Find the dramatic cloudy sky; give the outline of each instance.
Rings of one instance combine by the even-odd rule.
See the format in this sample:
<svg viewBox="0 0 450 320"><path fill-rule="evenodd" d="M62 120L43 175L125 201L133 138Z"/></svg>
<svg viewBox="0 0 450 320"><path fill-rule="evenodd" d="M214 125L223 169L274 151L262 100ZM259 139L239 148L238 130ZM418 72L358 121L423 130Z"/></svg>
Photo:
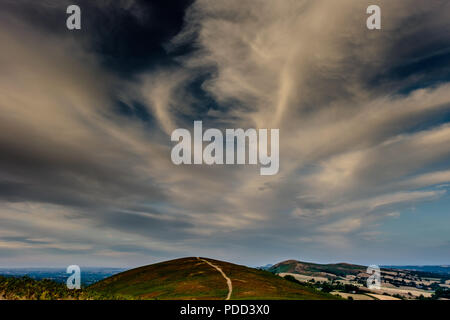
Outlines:
<svg viewBox="0 0 450 320"><path fill-rule="evenodd" d="M0 266L65 266L71 264L98 266L136 266L182 256L205 256L250 265L273 263L289 258L320 262L342 261L369 264L450 264L450 1L442 0L367 1L363 0L245 0L149 1L1 0L0 13ZM203 120L204 127L229 128L280 128L280 172L273 176L260 176L257 166L174 166L170 158L172 130L180 127L192 129L194 120ZM78 4L82 11L82 31L66 30L66 8L70 4ZM367 5L380 4L382 11L382 31L366 30Z"/></svg>

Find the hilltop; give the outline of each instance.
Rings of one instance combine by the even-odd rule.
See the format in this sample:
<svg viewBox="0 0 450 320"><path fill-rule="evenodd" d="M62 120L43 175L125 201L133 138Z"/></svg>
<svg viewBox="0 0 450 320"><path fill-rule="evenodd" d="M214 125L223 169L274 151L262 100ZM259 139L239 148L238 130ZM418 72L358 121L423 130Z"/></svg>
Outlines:
<svg viewBox="0 0 450 320"><path fill-rule="evenodd" d="M291 299L310 300L337 299L331 295L319 291L284 279L270 272L256 269L221 261L205 258L189 257L163 262L141 267L117 274L92 285L89 289L108 295L123 296L139 299L216 299L225 300L231 291L230 299ZM231 281L232 291L227 282L227 278Z"/></svg>

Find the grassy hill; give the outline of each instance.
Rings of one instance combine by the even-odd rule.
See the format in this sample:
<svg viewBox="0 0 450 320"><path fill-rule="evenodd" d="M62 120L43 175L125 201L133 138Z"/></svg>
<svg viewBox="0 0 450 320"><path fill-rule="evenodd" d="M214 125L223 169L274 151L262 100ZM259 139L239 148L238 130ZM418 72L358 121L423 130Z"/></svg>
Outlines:
<svg viewBox="0 0 450 320"><path fill-rule="evenodd" d="M142 299L225 299L228 293L228 287L225 278L213 267L205 262L194 257L173 260L150 265L126 271L103 280L89 287L92 290L107 295L121 296ZM336 297L321 292L286 280L267 271L260 270L211 259L205 259L221 269L231 280L233 289L231 299L306 299L311 300L336 299Z"/></svg>
<svg viewBox="0 0 450 320"><path fill-rule="evenodd" d="M296 273L306 275L315 276L319 276L332 275L337 276L356 275L360 273L364 273L367 267L356 265L344 263L332 264L319 264L304 262L293 260L287 260L274 265L267 270L276 273Z"/></svg>

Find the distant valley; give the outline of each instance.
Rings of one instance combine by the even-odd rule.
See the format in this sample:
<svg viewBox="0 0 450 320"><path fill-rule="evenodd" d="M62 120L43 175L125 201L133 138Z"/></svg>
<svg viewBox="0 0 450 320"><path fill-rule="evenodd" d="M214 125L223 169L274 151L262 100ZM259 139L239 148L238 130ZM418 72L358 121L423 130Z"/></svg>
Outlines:
<svg viewBox="0 0 450 320"><path fill-rule="evenodd" d="M23 277L25 276L37 280L48 279L57 282L65 284L69 275L66 272L66 268L0 268L0 276L13 277ZM103 279L124 271L128 269L122 268L111 268L89 267L82 267L81 285L88 286Z"/></svg>

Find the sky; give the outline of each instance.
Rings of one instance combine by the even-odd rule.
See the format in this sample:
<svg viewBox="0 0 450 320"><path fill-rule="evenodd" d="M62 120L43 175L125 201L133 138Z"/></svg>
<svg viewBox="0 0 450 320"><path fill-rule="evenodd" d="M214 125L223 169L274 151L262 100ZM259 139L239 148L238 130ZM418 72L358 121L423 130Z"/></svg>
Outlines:
<svg viewBox="0 0 450 320"><path fill-rule="evenodd" d="M1 0L0 13L0 267L83 266L135 267L178 257L201 256L254 266L294 259L322 263L345 262L369 265L450 264L450 2L443 0L368 1L364 0L197 0L193 1L83 0ZM277 175L261 176L256 165L174 165L171 160L171 134L177 127L192 130L195 119L203 121L203 128L279 128L280 168ZM366 8L373 3L381 6L382 30L368 30ZM66 7L76 3L81 9L81 30L66 29Z"/></svg>

